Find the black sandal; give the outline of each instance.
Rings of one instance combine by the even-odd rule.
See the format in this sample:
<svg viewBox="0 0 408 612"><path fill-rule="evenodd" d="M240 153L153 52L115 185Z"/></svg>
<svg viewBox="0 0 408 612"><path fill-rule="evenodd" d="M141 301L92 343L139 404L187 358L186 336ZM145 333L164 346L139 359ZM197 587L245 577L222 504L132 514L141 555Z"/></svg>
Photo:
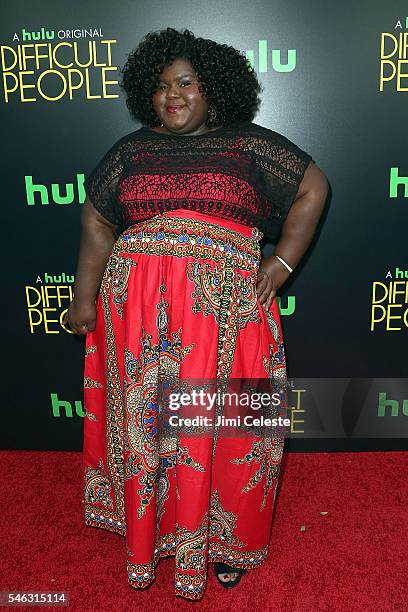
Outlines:
<svg viewBox="0 0 408 612"><path fill-rule="evenodd" d="M224 563L220 562L214 562L214 571L217 579L220 584L225 588L232 588L236 586L240 581L242 576L245 572L245 570L238 568L234 568ZM235 580L230 579L226 581L221 580L219 576L221 574L235 574L233 573L239 574Z"/></svg>

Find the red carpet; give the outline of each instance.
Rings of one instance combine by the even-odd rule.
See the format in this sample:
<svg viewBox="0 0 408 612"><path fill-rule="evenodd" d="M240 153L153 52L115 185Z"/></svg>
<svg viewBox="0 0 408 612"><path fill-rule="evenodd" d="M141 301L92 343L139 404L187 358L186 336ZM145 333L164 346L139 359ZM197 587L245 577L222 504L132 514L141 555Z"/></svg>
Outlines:
<svg viewBox="0 0 408 612"><path fill-rule="evenodd" d="M173 558L160 561L155 582L147 591L137 592L128 586L125 568L125 538L85 526L82 519L80 454L64 452L2 451L1 567L0 590L68 591L70 595L70 610L119 612L126 611L173 610L176 606L182 610L213 610L299 612L408 611L408 477L408 452L286 454L273 528L270 555L262 568L246 575L235 590L229 591L218 585L211 569L207 591L202 602L186 602L172 595ZM25 606L24 610L37 610L42 608Z"/></svg>

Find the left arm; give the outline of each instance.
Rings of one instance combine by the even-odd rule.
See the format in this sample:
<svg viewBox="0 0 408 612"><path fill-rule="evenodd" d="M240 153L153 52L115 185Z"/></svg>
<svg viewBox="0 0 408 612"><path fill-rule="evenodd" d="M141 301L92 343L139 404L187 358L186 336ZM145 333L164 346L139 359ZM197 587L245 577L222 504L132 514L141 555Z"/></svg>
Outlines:
<svg viewBox="0 0 408 612"><path fill-rule="evenodd" d="M275 247L274 254L262 260L259 267L257 282L257 295L260 303L264 308L268 309L278 290L286 280L290 273L287 269L275 255L277 255L282 259L293 269L297 266L310 244L325 206L328 190L328 181L324 174L314 162L310 162L299 187L295 200L290 209L282 229L280 240Z"/></svg>

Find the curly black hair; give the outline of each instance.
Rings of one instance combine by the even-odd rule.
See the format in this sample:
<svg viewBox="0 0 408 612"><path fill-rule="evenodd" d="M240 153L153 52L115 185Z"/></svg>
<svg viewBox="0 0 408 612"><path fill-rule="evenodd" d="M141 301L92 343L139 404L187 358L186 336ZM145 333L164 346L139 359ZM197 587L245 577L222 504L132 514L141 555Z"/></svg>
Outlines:
<svg viewBox="0 0 408 612"><path fill-rule="evenodd" d="M137 47L127 55L126 63L120 71L123 77L120 85L126 94L126 104L132 117L143 124L152 127L160 125L160 121L154 109L152 97L159 84L159 77L163 70L177 58L189 60L197 75L201 91L207 96L208 102L216 111L215 120L208 116L206 123L208 128L224 126L240 120L253 120L261 102L259 94L263 89L257 78L256 73L244 53L226 44L221 44L211 40L197 37L188 29L178 30L169 27L163 30L148 33Z"/></svg>

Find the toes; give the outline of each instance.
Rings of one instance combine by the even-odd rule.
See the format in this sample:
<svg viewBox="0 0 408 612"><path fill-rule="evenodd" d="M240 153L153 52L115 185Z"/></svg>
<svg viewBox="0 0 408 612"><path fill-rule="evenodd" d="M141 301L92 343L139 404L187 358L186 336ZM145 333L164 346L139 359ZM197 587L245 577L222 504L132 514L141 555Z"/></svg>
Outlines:
<svg viewBox="0 0 408 612"><path fill-rule="evenodd" d="M238 573L234 572L235 573L230 573L218 574L218 578L219 577L221 581L226 583L231 581L235 581L237 579L238 575Z"/></svg>

